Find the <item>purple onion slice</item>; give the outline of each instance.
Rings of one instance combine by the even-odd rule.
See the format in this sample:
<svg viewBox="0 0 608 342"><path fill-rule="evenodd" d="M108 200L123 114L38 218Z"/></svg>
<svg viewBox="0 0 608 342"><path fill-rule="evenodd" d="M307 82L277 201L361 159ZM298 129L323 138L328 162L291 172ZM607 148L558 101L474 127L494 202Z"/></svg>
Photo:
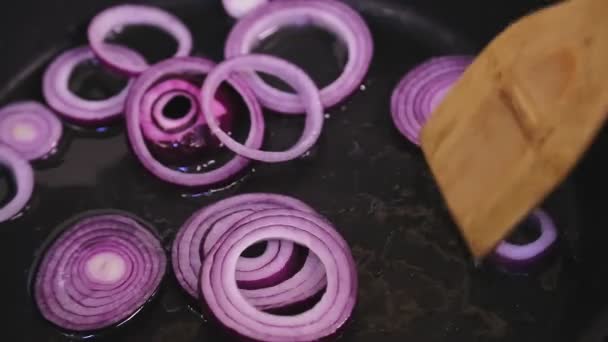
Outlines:
<svg viewBox="0 0 608 342"><path fill-rule="evenodd" d="M293 210L279 210L274 215L270 214L237 226L230 230L205 259L203 265L200 284L203 303L222 325L231 331L248 339L259 341L312 341L323 340L337 334L349 319L353 311L357 297L358 281L355 263L347 244L330 223L319 219L317 215ZM239 257L245 249L261 240L290 240L307 248L314 253L325 267L327 280L326 289L319 302L307 311L294 316L279 316L262 311L252 305L237 286L235 279L235 270Z"/></svg>
<svg viewBox="0 0 608 342"><path fill-rule="evenodd" d="M558 234L555 224L549 215L541 209L537 209L526 219L531 223L540 231L539 237L535 240L529 243L521 245L516 244L505 241L501 242L496 249L492 258L493 261L509 270L515 271L524 270L532 265L534 265L549 255L557 241Z"/></svg>
<svg viewBox="0 0 608 342"><path fill-rule="evenodd" d="M6 221L12 218L24 209L32 195L34 184L34 174L31 165L17 152L8 146L0 144L0 165L7 169L12 177L15 184L15 195L4 206L0 207L0 222Z"/></svg>
<svg viewBox="0 0 608 342"><path fill-rule="evenodd" d="M318 26L334 34L344 42L349 52L349 57L346 65L341 75L332 83L320 91L321 103L326 109L340 102L353 92L358 89L369 68L373 53L373 42L371 34L365 22L356 11L340 1L312 0L289 0L272 2L261 6L237 22L226 41L225 54L227 59L238 56L250 54L258 42L260 36L282 27L304 22ZM247 80L260 99L261 105L276 111L288 114L297 114L305 112L305 105L298 96L275 88L267 84L258 76L252 73L248 75Z"/></svg>
<svg viewBox="0 0 608 342"><path fill-rule="evenodd" d="M95 126L109 123L119 118L124 111L125 102L131 81L127 85L121 92L109 98L102 100L89 100L79 97L69 89L69 82L71 74L78 65L88 61L97 61L91 49L87 47L80 47L64 52L53 61L45 72L43 80L43 94L47 103L56 111L68 121L87 126ZM142 62L143 58L133 51L116 45L107 45L106 49L126 60L136 62Z"/></svg>
<svg viewBox="0 0 608 342"><path fill-rule="evenodd" d="M182 226L175 239L172 250L172 265L178 281L184 290L194 298L198 298L198 285L202 261L210 250L220 241L222 237L235 223L257 211L273 208L289 208L307 212L314 212L314 210L300 201L290 197L280 195L259 193L240 195L226 199L206 207L197 212ZM271 278L280 278L281 274L288 271L293 252L293 244L281 241L269 241L263 254L255 258L240 258L236 271L239 284L248 288L254 288L267 285Z"/></svg>
<svg viewBox="0 0 608 342"><path fill-rule="evenodd" d="M154 150L154 155L166 162L179 164L195 159L206 149L218 147L220 142L210 132L197 100L199 88L187 81L179 79L168 79L152 87L144 96L142 101L141 130L150 148ZM220 123L221 127L226 130L231 129L232 117L225 106L214 98L213 105L213 113ZM169 107L173 101L181 101L188 110L184 112L184 108L174 108Z"/></svg>
<svg viewBox="0 0 608 342"><path fill-rule="evenodd" d="M392 117L395 125L404 136L414 144L419 145L419 138L420 132L430 116L472 61L472 56L445 56L431 59L421 64L406 74L395 89L392 96L391 103Z"/></svg>
<svg viewBox="0 0 608 342"><path fill-rule="evenodd" d="M239 155L255 160L273 163L288 161L296 158L306 153L319 139L325 119L322 106L320 101L318 89L308 75L298 67L282 59L266 55L251 54L237 57L224 61L211 71L204 83L201 93L201 97L203 113L212 132L225 146ZM249 147L238 142L221 129L219 122L213 115L213 98L217 90L224 80L236 71L250 70L259 71L273 75L292 86L297 91L300 105L303 105L307 114L303 132L296 144L286 151L274 152L261 150L257 147Z"/></svg>
<svg viewBox="0 0 608 342"><path fill-rule="evenodd" d="M29 160L43 159L53 154L58 146L63 131L63 127L56 115L43 105L34 101L12 103L0 109L0 142L9 146L19 153L25 158Z"/></svg>
<svg viewBox="0 0 608 342"><path fill-rule="evenodd" d="M137 218L115 211L87 213L69 221L63 226L44 254L38 267L34 280L34 299L43 317L64 330L79 332L89 332L113 326L129 319L143 307L156 293L166 270L166 257L160 242L147 225Z"/></svg>
<svg viewBox="0 0 608 342"><path fill-rule="evenodd" d="M127 58L122 54L118 54L113 50L107 47L112 46L104 41L111 35L121 31L127 26L136 25L147 25L157 27L165 31L174 37L178 46L176 51L173 57L179 57L188 56L192 48L192 37L190 32L186 26L175 16L159 8L150 6L140 5L119 5L106 9L93 18L88 29L88 35L89 43L96 56L103 62L114 69L122 72L128 75L137 75L145 71L149 66L145 60L135 60Z"/></svg>
<svg viewBox="0 0 608 342"><path fill-rule="evenodd" d="M131 88L126 107L126 121L129 140L134 153L146 169L160 179L166 182L187 187L202 187L218 183L233 177L249 165L250 160L240 156L236 156L221 167L204 173L186 173L169 168L154 157L147 146L142 130L142 118L145 114L144 97L158 82L171 77L199 75L204 75L210 72L215 66L213 62L201 58L189 57L182 57L163 61L151 67L139 76ZM251 128L245 143L249 148L260 148L264 135L264 122L261 109L255 95L245 84L241 79L235 76L231 76L228 82L242 97L250 113L251 121ZM204 118L214 117L213 101L209 103L211 112Z"/></svg>

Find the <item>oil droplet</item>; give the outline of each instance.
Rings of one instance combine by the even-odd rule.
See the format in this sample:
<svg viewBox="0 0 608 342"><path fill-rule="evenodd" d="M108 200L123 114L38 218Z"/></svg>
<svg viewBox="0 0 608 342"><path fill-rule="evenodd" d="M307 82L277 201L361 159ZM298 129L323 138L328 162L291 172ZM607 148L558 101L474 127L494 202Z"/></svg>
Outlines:
<svg viewBox="0 0 608 342"><path fill-rule="evenodd" d="M361 84L360 86L360 90L363 91L364 91L368 88L367 87L365 84Z"/></svg>
<svg viewBox="0 0 608 342"><path fill-rule="evenodd" d="M341 106L340 110L343 112L347 110L349 108L345 105L344 105L342 106Z"/></svg>
<svg viewBox="0 0 608 342"><path fill-rule="evenodd" d="M327 113L324 115L325 119L330 119L331 118L331 114Z"/></svg>

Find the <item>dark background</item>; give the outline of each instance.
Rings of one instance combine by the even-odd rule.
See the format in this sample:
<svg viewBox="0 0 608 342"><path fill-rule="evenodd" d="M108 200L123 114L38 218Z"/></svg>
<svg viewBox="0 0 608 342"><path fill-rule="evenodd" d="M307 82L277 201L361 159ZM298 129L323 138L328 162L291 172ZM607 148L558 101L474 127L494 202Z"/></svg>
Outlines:
<svg viewBox="0 0 608 342"><path fill-rule="evenodd" d="M359 305L344 341L535 341L575 341L585 330L589 335L586 341L601 342L608 320L599 314L606 300L607 269L605 195L606 186L605 133L574 173L545 204L562 231L558 258L529 276L508 275L488 266L474 268L444 207L420 152L396 132L389 118L389 95L401 76L414 65L431 56L452 53L475 53L507 23L545 3L540 1L351 0L351 4L363 13L373 31L376 47L375 57L363 90L356 93L343 104L328 111L330 117L318 147L305 159L279 165L255 165L256 170L227 188L204 192L184 191L162 184L141 168L128 149L120 124L104 135L66 128L65 146L57 164L37 166L35 195L24 217L0 225L0 265L4 275L0 284L0 336L7 341L64 341L69 339L39 317L28 293L28 277L40 245L56 225L75 214L90 209L114 208L128 210L153 223L160 231L168 249L179 225L197 208L236 193L266 191L297 196L330 217L351 245L358 266L361 285ZM5 4L0 14L0 105L15 99L40 99L40 75L48 61L64 48L85 43L83 33L90 18L103 8L121 2L96 0L48 1L22 0ZM225 339L218 329L195 313L169 273L157 300L125 326L104 336L110 341L216 341ZM223 41L232 23L222 12L219 1L176 0L172 1L145 1L166 7L184 19L195 35L195 53L220 61ZM296 59L318 79L331 72L331 56L323 55L315 42L305 41L311 46L284 45L274 52ZM266 147L280 146L300 129L301 122L269 116L271 131Z"/></svg>

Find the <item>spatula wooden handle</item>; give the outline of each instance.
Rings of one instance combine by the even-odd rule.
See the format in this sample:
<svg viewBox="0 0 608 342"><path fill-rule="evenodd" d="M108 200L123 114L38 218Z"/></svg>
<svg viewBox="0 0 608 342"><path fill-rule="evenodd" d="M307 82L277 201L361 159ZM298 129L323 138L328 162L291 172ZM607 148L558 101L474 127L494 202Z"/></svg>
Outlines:
<svg viewBox="0 0 608 342"><path fill-rule="evenodd" d="M450 209L474 256L479 258L489 253L500 240L569 173L605 121L608 108L608 0L572 0L526 17L511 26L484 50L432 116L422 133L422 148Z"/></svg>

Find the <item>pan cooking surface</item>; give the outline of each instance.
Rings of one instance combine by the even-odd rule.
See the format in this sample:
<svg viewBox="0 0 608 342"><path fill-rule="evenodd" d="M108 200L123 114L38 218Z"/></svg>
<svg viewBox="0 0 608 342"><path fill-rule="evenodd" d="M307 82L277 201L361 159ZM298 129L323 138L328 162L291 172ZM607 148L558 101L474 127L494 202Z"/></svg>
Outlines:
<svg viewBox="0 0 608 342"><path fill-rule="evenodd" d="M577 252L577 217L570 184L565 184L545 203L562 232L561 257L530 276L507 275L490 267L474 268L445 209L420 151L409 144L394 128L389 115L389 96L401 76L416 64L431 56L453 53L475 53L501 24L488 18L479 19L488 30L479 33L466 25L454 31L448 8L438 11L445 27L423 16L432 12L430 5L408 6L391 2L358 0L353 3L364 14L372 30L376 47L373 63L363 86L344 103L326 112L326 127L319 145L304 159L279 165L258 164L242 178L224 188L203 192L186 192L161 183L143 169L129 151L122 124L96 133L66 127L66 143L56 161L37 166L35 195L24 217L2 225L0 232L2 269L2 332L8 334L7 341L63 341L69 339L39 316L28 293L28 276L40 245L57 224L87 209L113 208L129 211L156 225L168 251L178 227L198 208L231 195L248 192L274 192L292 195L310 204L332 220L350 244L358 266L360 283L359 305L343 341L559 341L570 330L562 325L576 279L572 270ZM159 296L141 313L124 326L106 335L110 341L220 341L225 339L216 326L200 318L169 272ZM338 43L318 30L292 31L280 33L259 45L259 51L281 55L301 63L317 81L325 83L338 73L345 56ZM195 54L220 61L223 42L232 24L215 1L178 1L167 7L185 21L195 35ZM41 74L50 58L67 47L85 43L82 24L65 40L48 41L37 54L14 57L33 61L21 71L1 71L9 78L0 94L0 103L29 98L40 100ZM302 127L302 120L269 115L268 148L283 148ZM92 10L76 3L74 10L81 24L88 20ZM95 1L95 11L111 2ZM26 52L27 46L15 50Z"/></svg>

